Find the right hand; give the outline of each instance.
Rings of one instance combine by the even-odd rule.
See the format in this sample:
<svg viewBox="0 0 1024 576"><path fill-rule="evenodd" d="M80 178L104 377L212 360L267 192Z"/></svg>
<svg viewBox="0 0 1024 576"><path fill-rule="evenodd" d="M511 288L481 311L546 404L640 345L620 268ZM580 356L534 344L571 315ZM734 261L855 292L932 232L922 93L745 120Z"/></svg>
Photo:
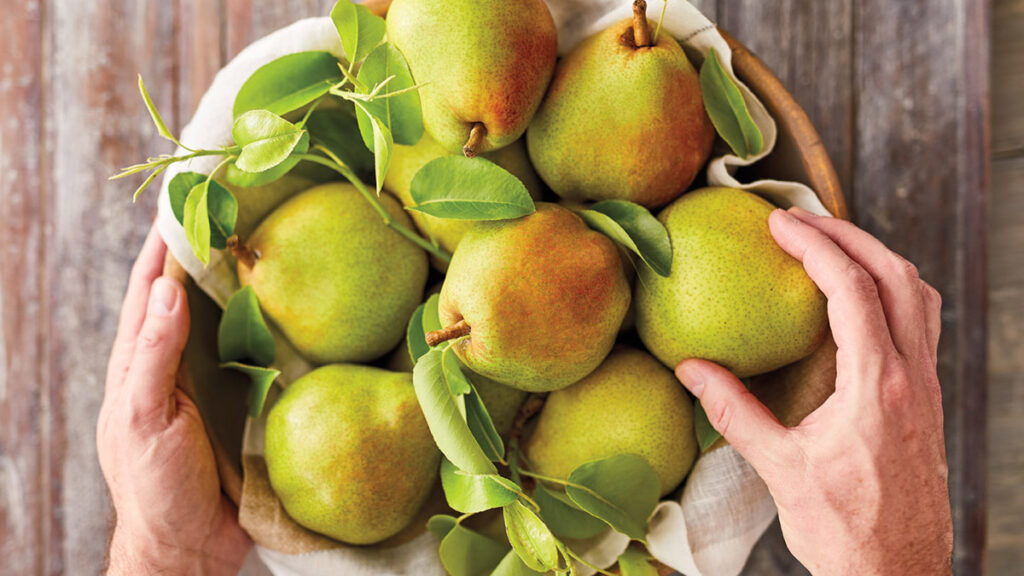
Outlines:
<svg viewBox="0 0 1024 576"><path fill-rule="evenodd" d="M698 358L684 361L676 368L678 378L700 399L714 428L751 464L766 483L776 503L785 540L792 553L814 574L869 574L932 575L951 574L952 530L940 389L936 371L941 301L939 294L919 278L915 267L851 223L796 210L772 212L769 223L774 239L788 253L797 258L828 299L828 316L838 350L836 392L819 408L794 428L786 428L726 369Z"/></svg>

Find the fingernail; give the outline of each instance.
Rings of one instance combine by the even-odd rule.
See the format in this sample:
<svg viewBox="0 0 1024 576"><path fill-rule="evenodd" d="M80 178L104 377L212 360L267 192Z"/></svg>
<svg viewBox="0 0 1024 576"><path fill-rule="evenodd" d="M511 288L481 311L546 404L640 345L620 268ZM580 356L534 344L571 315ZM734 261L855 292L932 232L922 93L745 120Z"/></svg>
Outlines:
<svg viewBox="0 0 1024 576"><path fill-rule="evenodd" d="M701 397L705 385L704 376L700 370L695 368L691 363L685 361L675 368L677 377L690 392L694 394L697 398Z"/></svg>
<svg viewBox="0 0 1024 576"><path fill-rule="evenodd" d="M801 216L810 217L816 217L816 215L798 206L794 206L789 208L788 212Z"/></svg>
<svg viewBox="0 0 1024 576"><path fill-rule="evenodd" d="M788 223L793 224L798 224L799 220L795 218L792 214L785 210L781 209L776 209L774 212L779 215L782 219Z"/></svg>
<svg viewBox="0 0 1024 576"><path fill-rule="evenodd" d="M164 277L159 277L154 282L151 288L151 292L149 302L149 312L159 316L168 316L175 309L179 295L179 291L174 284L174 280Z"/></svg>

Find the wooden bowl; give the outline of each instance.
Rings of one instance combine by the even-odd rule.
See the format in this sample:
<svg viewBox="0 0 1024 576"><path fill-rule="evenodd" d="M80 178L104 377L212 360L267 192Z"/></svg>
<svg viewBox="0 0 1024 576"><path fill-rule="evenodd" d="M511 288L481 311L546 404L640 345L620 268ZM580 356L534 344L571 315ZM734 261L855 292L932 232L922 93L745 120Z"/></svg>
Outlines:
<svg viewBox="0 0 1024 576"><path fill-rule="evenodd" d="M221 310L191 280L172 255L168 252L164 273L178 278L186 285L192 316L192 329L184 355L183 381L186 391L199 407L214 449L225 493L237 504L240 500L242 481L241 454L243 433L245 424L247 379L234 371L223 370L218 367L216 336ZM720 31L733 51L732 63L737 76L758 95L778 125L778 137L776 147L770 155L750 168L750 175L802 182L810 186L827 209L835 216L848 220L849 214L836 172L817 132L804 111L766 65L727 32ZM369 0L364 5L383 17L391 0ZM663 574L671 573L671 569L660 567L659 572Z"/></svg>

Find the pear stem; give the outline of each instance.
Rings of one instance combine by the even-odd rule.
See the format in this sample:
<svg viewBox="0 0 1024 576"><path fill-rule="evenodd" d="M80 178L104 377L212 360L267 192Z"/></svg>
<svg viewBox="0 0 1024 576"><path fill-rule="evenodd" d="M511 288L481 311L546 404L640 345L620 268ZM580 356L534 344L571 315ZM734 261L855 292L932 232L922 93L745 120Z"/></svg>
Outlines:
<svg viewBox="0 0 1024 576"><path fill-rule="evenodd" d="M428 332L425 336L426 343L432 347L436 346L444 342L465 336L470 334L471 328L465 320L461 320L456 323L440 330Z"/></svg>
<svg viewBox="0 0 1024 576"><path fill-rule="evenodd" d="M634 41L637 48L652 46L649 24L646 15L647 4L645 0L635 0L633 4L633 19Z"/></svg>
<svg viewBox="0 0 1024 576"><path fill-rule="evenodd" d="M486 126L482 123L478 122L473 125L468 139L463 149L464 155L468 158L472 158L477 155L477 151L486 135Z"/></svg>
<svg viewBox="0 0 1024 576"><path fill-rule="evenodd" d="M232 235L227 241L227 246L231 252L242 265L251 270L255 266L257 259L253 251L246 245L240 242L237 235Z"/></svg>
<svg viewBox="0 0 1024 576"><path fill-rule="evenodd" d="M508 432L509 442L513 442L517 443L523 431L526 422L541 410L546 400L547 393L532 393L523 404L517 414L513 423Z"/></svg>

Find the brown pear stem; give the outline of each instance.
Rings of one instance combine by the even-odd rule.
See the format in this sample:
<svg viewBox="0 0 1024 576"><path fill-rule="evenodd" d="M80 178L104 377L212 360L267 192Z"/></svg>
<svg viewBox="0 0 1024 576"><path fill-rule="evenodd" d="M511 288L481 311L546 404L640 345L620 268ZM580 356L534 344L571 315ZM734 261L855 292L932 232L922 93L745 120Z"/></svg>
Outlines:
<svg viewBox="0 0 1024 576"><path fill-rule="evenodd" d="M227 241L227 245L231 252L242 265L251 270L255 265L257 259L253 251L248 248L245 244L241 243L237 235L232 235Z"/></svg>
<svg viewBox="0 0 1024 576"><path fill-rule="evenodd" d="M648 21L646 15L647 4L645 0L635 0L633 4L633 18L634 40L636 47L647 47L652 45L650 30Z"/></svg>
<svg viewBox="0 0 1024 576"><path fill-rule="evenodd" d="M521 436L525 426L526 422L541 410L545 403L548 393L532 393L521 406L509 430L508 434L509 442L517 442Z"/></svg>
<svg viewBox="0 0 1024 576"><path fill-rule="evenodd" d="M444 342L465 336L470 334L471 329L468 323L464 319L450 326L434 331L429 332L425 335L425 339L428 345L432 347L436 346Z"/></svg>
<svg viewBox="0 0 1024 576"><path fill-rule="evenodd" d="M467 158L471 158L475 157L484 137L486 136L486 126L482 123L478 122L473 125L468 139L463 149L464 154Z"/></svg>

